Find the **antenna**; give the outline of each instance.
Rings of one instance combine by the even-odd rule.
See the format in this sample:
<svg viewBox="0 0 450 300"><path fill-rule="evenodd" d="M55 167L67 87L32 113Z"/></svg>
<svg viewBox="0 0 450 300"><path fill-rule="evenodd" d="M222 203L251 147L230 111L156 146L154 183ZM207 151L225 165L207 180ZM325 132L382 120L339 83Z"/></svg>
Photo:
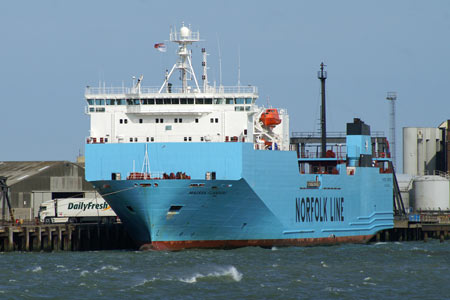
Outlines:
<svg viewBox="0 0 450 300"><path fill-rule="evenodd" d="M326 157L326 117L325 86L325 82L327 77L327 73L324 69L324 65L323 61L320 65L320 71L318 71L318 79L320 79L321 83L321 94L322 98L321 105L321 143L322 157Z"/></svg>
<svg viewBox="0 0 450 300"><path fill-rule="evenodd" d="M191 87L187 83L191 76L193 77L197 90L200 90L191 61L192 52L187 47L191 45L196 42L200 41L199 32L193 32L190 28L186 27L183 23L179 31L176 30L176 26L170 33L170 41L178 44L177 54L179 57L178 61L175 63L170 71L166 76L165 80L158 93L161 93L164 87L168 88L168 81L176 68L181 71L182 93L188 93Z"/></svg>
<svg viewBox="0 0 450 300"><path fill-rule="evenodd" d="M395 103L397 99L397 93L395 92L388 92L386 98L386 100L391 101L390 122L390 145L391 151L390 149L391 155L392 163L395 169L396 167L396 148L395 133L396 129L395 122Z"/></svg>
<svg viewBox="0 0 450 300"><path fill-rule="evenodd" d="M239 88L241 83L240 80L240 45L238 45L238 80L237 84Z"/></svg>
<svg viewBox="0 0 450 300"><path fill-rule="evenodd" d="M222 61L220 45L219 40L218 34L216 33L218 47L219 61L219 85L221 88L222 84Z"/></svg>

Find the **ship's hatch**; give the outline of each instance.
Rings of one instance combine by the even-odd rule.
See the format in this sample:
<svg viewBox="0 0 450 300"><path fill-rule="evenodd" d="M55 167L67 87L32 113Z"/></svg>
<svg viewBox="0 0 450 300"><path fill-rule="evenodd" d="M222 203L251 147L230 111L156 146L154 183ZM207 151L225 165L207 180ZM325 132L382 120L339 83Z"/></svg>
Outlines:
<svg viewBox="0 0 450 300"><path fill-rule="evenodd" d="M171 205L167 213L166 218L169 219L173 217L174 215L179 214L179 213L183 206L177 205Z"/></svg>

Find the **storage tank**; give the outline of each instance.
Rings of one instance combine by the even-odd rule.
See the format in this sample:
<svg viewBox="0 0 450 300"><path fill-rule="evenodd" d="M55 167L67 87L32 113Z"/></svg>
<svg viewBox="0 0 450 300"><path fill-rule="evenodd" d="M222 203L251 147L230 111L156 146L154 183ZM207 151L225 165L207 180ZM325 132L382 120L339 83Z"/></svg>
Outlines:
<svg viewBox="0 0 450 300"><path fill-rule="evenodd" d="M426 176L415 177L413 182L414 198L414 210L429 211L450 210L449 199L450 197L449 180L444 177L430 175Z"/></svg>

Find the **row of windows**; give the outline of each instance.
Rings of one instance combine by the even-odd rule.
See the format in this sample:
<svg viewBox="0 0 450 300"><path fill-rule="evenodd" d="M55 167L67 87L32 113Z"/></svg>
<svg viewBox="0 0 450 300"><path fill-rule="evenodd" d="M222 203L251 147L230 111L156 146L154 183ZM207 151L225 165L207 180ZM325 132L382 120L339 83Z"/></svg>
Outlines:
<svg viewBox="0 0 450 300"><path fill-rule="evenodd" d="M88 105L134 105L151 105L158 104L156 105L169 104L250 104L254 103L256 99L252 98L189 98L172 98L168 99L109 99L87 99Z"/></svg>
<svg viewBox="0 0 450 300"><path fill-rule="evenodd" d="M154 142L154 137L146 137L146 142ZM130 137L130 142L138 142L138 138L136 137L132 138L134 137Z"/></svg>
<svg viewBox="0 0 450 300"><path fill-rule="evenodd" d="M174 118L174 123L182 123L183 121L183 119L181 118ZM219 119L217 118L210 118L210 123L218 123L219 121ZM156 118L155 121L155 123L164 123L164 119L162 118ZM127 124L128 122L128 120L126 119L119 119L119 123L122 124ZM195 123L198 123L199 121L199 119L197 117L195 120ZM143 124L143 119L139 119L139 123Z"/></svg>

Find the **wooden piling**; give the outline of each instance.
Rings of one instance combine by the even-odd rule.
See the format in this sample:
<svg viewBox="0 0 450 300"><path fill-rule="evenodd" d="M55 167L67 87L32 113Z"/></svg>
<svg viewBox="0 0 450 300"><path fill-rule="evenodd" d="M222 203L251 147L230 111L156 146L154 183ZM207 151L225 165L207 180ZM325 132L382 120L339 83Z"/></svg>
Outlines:
<svg viewBox="0 0 450 300"><path fill-rule="evenodd" d="M29 227L25 227L24 233L25 237L24 236L25 240L25 244L24 251L30 251L30 236Z"/></svg>
<svg viewBox="0 0 450 300"><path fill-rule="evenodd" d="M8 241L6 249L6 251L13 251L14 249L14 234L13 227L9 226L8 228L7 226L8 237Z"/></svg>

